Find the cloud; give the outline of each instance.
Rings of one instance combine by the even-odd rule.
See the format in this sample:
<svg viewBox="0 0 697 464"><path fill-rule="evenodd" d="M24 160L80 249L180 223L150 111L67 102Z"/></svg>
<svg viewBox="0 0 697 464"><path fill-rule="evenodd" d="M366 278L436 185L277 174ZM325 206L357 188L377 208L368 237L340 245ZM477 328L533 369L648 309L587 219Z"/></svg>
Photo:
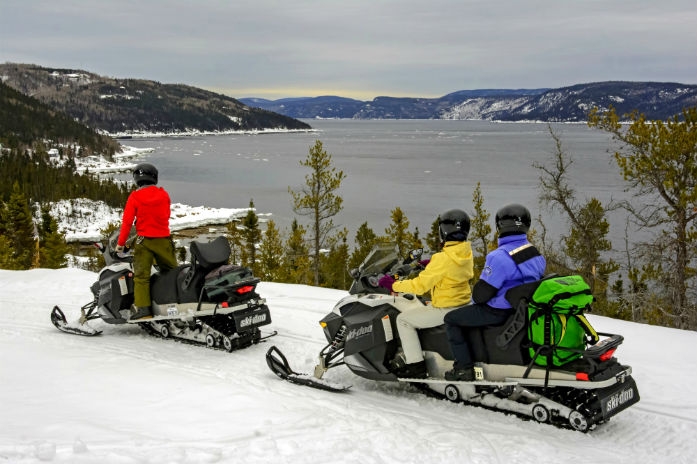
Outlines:
<svg viewBox="0 0 697 464"><path fill-rule="evenodd" d="M499 1L450 0L349 0L299 0L292 2L269 0L226 2L203 0L195 2L155 0L141 1L76 1L64 2L5 0L0 8L0 37L5 61L27 62L56 67L82 67L86 70L117 77L137 77L227 90L233 96L252 96L246 91L259 91L255 96L275 95L284 89L295 93L283 96L315 96L329 91L347 96L358 95L367 100L379 95L436 96L465 88L554 87L598 80L653 80L697 83L697 41L694 33L697 11L693 0L650 0L561 2L557 0Z"/></svg>

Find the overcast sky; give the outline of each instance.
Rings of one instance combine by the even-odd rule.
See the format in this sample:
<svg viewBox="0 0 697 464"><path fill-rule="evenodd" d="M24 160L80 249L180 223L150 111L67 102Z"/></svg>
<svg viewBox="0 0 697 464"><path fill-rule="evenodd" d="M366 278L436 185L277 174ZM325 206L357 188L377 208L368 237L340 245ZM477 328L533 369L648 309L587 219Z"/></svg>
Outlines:
<svg viewBox="0 0 697 464"><path fill-rule="evenodd" d="M0 0L0 62L32 63L47 67L80 69L111 77L146 79L197 86L236 97L262 97L272 99L297 96L339 95L367 101L381 95L435 97L466 89L499 88L554 88L581 83L610 80L657 81L697 84L697 0L225 0Z"/></svg>

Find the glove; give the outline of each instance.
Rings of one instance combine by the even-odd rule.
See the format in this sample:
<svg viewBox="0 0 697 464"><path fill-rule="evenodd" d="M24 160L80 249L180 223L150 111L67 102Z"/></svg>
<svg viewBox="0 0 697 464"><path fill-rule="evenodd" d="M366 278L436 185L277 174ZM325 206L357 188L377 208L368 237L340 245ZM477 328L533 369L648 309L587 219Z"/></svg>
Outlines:
<svg viewBox="0 0 697 464"><path fill-rule="evenodd" d="M117 253L123 253L124 249L124 246L122 245L117 245L114 251Z"/></svg>
<svg viewBox="0 0 697 464"><path fill-rule="evenodd" d="M392 292L392 286L395 281L395 280L391 275L387 274L385 275L379 279L378 284L379 286L384 288L388 290L390 292Z"/></svg>
<svg viewBox="0 0 697 464"><path fill-rule="evenodd" d="M419 260L419 265L425 267L430 263L430 259Z"/></svg>

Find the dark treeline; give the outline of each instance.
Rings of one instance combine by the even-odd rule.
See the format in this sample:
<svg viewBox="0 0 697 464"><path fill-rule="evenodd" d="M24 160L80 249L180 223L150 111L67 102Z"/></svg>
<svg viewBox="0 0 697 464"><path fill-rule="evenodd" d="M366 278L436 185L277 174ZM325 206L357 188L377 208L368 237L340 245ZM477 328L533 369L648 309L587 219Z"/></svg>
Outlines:
<svg viewBox="0 0 697 464"><path fill-rule="evenodd" d="M79 147L79 155L85 156L97 153L110 157L120 149L119 144L113 138L99 134L88 127L75 121L67 115L56 111L33 98L27 96L0 82L0 143L5 147L13 148L32 147L35 143L50 140L57 144L74 146Z"/></svg>
<svg viewBox="0 0 697 464"><path fill-rule="evenodd" d="M18 182L21 193L32 203L44 204L64 199L87 198L104 202L113 207L122 207L126 200L130 189L125 185L109 180L101 180L89 175L81 175L75 172L75 165L69 155L66 163L60 167L49 161L46 151L42 149L35 151L31 156L26 152L21 152L17 149L6 151L0 158L0 178L13 180L0 183L0 200L7 203L13 191L13 183Z"/></svg>
<svg viewBox="0 0 697 464"><path fill-rule="evenodd" d="M51 203L61 200L88 198L101 201L113 207L120 207L125 201L129 192L128 187L110 180L104 181L86 173L82 175L76 172L75 159L95 154L111 157L121 146L112 138L102 135L41 103L16 91L0 82L0 180L0 242L0 269L27 269L36 267L57 268L67 266L70 251L64 236L58 229L57 221L49 213Z"/></svg>

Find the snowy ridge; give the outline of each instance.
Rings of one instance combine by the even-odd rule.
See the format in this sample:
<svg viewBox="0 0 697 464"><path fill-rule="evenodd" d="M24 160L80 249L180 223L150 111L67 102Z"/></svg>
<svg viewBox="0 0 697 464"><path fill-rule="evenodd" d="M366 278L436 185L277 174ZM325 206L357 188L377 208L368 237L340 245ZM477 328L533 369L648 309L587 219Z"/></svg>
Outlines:
<svg viewBox="0 0 697 464"><path fill-rule="evenodd" d="M100 240L102 235L101 230L112 224L121 225L122 208L112 208L102 202L85 199L78 199L74 200L63 200L53 203L50 208L50 212L53 217L58 218L58 230L66 235L66 242L90 242ZM190 206L175 202L171 205L170 228L173 232L209 225L227 224L236 218L243 216L248 212L250 208L214 208L203 206Z"/></svg>
<svg viewBox="0 0 697 464"><path fill-rule="evenodd" d="M58 230L65 235L67 242L89 242L101 240L101 230L112 224L121 224L122 208L113 208L102 202L81 198L82 199L62 200L51 204L50 213L56 220L58 224ZM210 225L226 224L246 214L251 208L214 208L203 206L192 206L174 202L171 206L170 228L173 232ZM122 152L113 156L115 161L111 162L102 157L94 156L75 159L77 171L83 173L93 173L100 174L124 172L129 172L137 165L132 159L153 151L153 148L139 148L124 146Z"/></svg>
<svg viewBox="0 0 697 464"><path fill-rule="evenodd" d="M96 338L80 337L57 331L48 320L51 307L58 303L70 319L78 315L80 306L92 298L88 287L96 280L96 273L72 268L56 270L0 271L0 362L2 410L0 417L0 462L28 464L50 462L83 464L166 463L325 464L329 463L552 464L563 462L688 464L697 456L697 360L694 356L697 333L625 322L592 315L588 318L597 330L623 334L626 342L616 351L619 360L632 366L642 401L586 435L479 408L427 397L406 385L361 379L342 366L326 373L326 380L352 386L348 393L335 394L280 381L266 366L264 354L272 343L279 346L297 372L311 372L325 340L318 322L347 292L306 286L261 282L257 290L267 301L274 322L265 328L280 332L272 341L231 353L154 338L133 326L115 326L96 321L90 324L105 333Z"/></svg>

